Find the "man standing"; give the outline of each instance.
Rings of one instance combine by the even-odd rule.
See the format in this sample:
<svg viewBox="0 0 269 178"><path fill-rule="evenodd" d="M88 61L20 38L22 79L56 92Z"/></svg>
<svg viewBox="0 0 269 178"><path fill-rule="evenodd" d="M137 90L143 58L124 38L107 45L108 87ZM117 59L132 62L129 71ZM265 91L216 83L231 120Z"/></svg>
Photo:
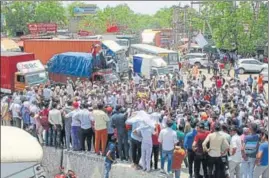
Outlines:
<svg viewBox="0 0 269 178"><path fill-rule="evenodd" d="M21 107L22 107L21 105L21 101L18 99L16 97L10 107L10 109L12 113L13 126L15 126L19 128L23 128L21 126L21 119L20 115Z"/></svg>
<svg viewBox="0 0 269 178"><path fill-rule="evenodd" d="M103 110L104 109L103 104L98 104L97 106L97 110L94 110L92 114L95 122L95 150L98 155L100 154L100 142L101 144L102 154L105 155L105 152L107 140L107 122L109 121L109 117L108 116Z"/></svg>
<svg viewBox="0 0 269 178"><path fill-rule="evenodd" d="M194 139L197 134L197 130L195 129L196 125L196 122L191 122L190 125L191 125L192 131L189 132L185 135L184 140L184 147L187 153L189 165L189 174L191 178L193 175L193 164L195 156L195 154L193 150L192 151L192 146Z"/></svg>
<svg viewBox="0 0 269 178"><path fill-rule="evenodd" d="M63 125L62 118L60 110L57 109L57 103L53 103L52 106L52 110L49 111L48 119L50 124L52 125L51 132L50 130L52 141L52 146L59 147L60 147L61 130Z"/></svg>
<svg viewBox="0 0 269 178"><path fill-rule="evenodd" d="M109 173L111 169L112 164L115 163L116 163L116 146L115 141L116 143L116 139L113 135L111 139L111 141L107 144L109 144L108 147L108 152L106 154L105 163L104 178L109 178Z"/></svg>
<svg viewBox="0 0 269 178"><path fill-rule="evenodd" d="M208 174L207 169L207 157L208 159L207 152L206 154L203 150L203 146L202 145L204 141L210 132L205 130L205 127L203 122L200 122L197 128L197 135L195 136L194 141L192 146L194 153L195 151L194 164L194 170L195 178L199 178L200 176L200 168L202 162L204 176L207 177Z"/></svg>
<svg viewBox="0 0 269 178"><path fill-rule="evenodd" d="M140 133L142 137L142 141L141 152L142 152L141 156L142 160L142 164L143 170L148 172L150 171L150 167L152 148L152 134L154 133L154 129L147 125L144 124L139 127L139 128L134 131L134 133Z"/></svg>
<svg viewBox="0 0 269 178"><path fill-rule="evenodd" d="M117 105L116 108L116 113L112 115L112 126L117 129L118 139L118 148L121 161L125 160L124 159L124 154L125 156L125 158L128 162L128 135L127 131L125 127L125 122L127 118L127 115L123 113L121 113L121 108L123 108L119 105ZM122 147L123 145L123 149Z"/></svg>
<svg viewBox="0 0 269 178"><path fill-rule="evenodd" d="M72 117L70 116L71 117L67 117L67 115L64 116L65 130L65 140L66 138L65 146L67 150L70 150L71 133L71 129L72 125L71 127L72 121ZM66 105L63 109L63 113L68 114L71 112L72 112L72 101L70 100L68 101L67 102L67 107Z"/></svg>
<svg viewBox="0 0 269 178"><path fill-rule="evenodd" d="M235 177L234 174L236 175L236 178L239 177L240 177L240 166L242 159L241 149L242 149L241 139L237 132L238 132L236 127L234 126L233 126L230 131L231 135L232 135L230 147L229 167L230 174L230 178L234 178Z"/></svg>
<svg viewBox="0 0 269 178"><path fill-rule="evenodd" d="M141 156L141 145L142 137L138 136L139 135L134 134L134 130L135 130L140 127L140 122L133 122L129 120L127 120L126 123L127 125L131 125L132 129L131 136L131 141L132 155L132 159L134 164L133 166L137 169L139 169L139 163Z"/></svg>
<svg viewBox="0 0 269 178"><path fill-rule="evenodd" d="M252 92L253 80L251 73L247 79L247 83L250 88L250 89Z"/></svg>
<svg viewBox="0 0 269 178"><path fill-rule="evenodd" d="M166 157L168 158L167 171L168 174L171 174L171 172L172 159L174 148L177 142L178 142L176 132L171 128L173 124L173 121L169 120L168 120L166 125L168 126L165 129L161 130L158 140L161 144L162 145L161 162L161 166L162 172L166 172L164 170L164 165Z"/></svg>
<svg viewBox="0 0 269 178"><path fill-rule="evenodd" d="M268 163L268 134L267 132L263 134L262 141L263 142L259 147L259 149L256 158L256 167L254 169L254 178L258 178L258 177L262 176L262 178L267 178L269 174Z"/></svg>
<svg viewBox="0 0 269 178"><path fill-rule="evenodd" d="M253 178L253 173L255 164L256 156L258 150L259 142L259 137L257 133L257 126L255 123L251 123L250 128L249 127L250 134L246 136L244 140L242 152L243 158L244 159L241 165L242 173L243 175L240 176L243 178Z"/></svg>
<svg viewBox="0 0 269 178"><path fill-rule="evenodd" d="M79 113L80 109L79 108L79 104L78 102L74 102L73 105L73 109L75 109L64 116L67 118L72 118L71 127L71 131L72 147L74 151L79 151L81 150L81 146L82 144L80 143L81 139L81 124L79 118Z"/></svg>
<svg viewBox="0 0 269 178"><path fill-rule="evenodd" d="M220 134L221 126L219 123L216 123L215 126L215 132L208 135L202 144L204 152L208 152L208 172L209 178L213 178L215 173L217 178L225 178L225 174L221 174L222 162L221 156L225 154L229 147L229 144L225 137ZM209 143L209 148L207 148L207 144ZM222 147L225 151L223 153L222 151ZM214 174L213 173L213 168L215 169Z"/></svg>
<svg viewBox="0 0 269 178"><path fill-rule="evenodd" d="M88 104L84 103L81 104L82 109L79 113L79 118L81 125L81 141L82 151L85 151L85 141L87 141L88 152L89 151L91 151L91 145L93 133L92 126L91 124L92 120L90 113L87 108L88 108Z"/></svg>

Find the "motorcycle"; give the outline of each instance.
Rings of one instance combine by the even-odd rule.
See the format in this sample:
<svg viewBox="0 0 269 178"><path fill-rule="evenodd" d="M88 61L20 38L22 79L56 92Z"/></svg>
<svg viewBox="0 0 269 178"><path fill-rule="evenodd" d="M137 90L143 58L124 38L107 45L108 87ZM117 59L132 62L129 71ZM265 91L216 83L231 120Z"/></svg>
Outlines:
<svg viewBox="0 0 269 178"><path fill-rule="evenodd" d="M60 171L61 173L56 175L56 176L53 177L56 178L77 178L77 177L74 172L75 171L70 170L69 169L67 173L64 173L64 168L62 167L60 167Z"/></svg>

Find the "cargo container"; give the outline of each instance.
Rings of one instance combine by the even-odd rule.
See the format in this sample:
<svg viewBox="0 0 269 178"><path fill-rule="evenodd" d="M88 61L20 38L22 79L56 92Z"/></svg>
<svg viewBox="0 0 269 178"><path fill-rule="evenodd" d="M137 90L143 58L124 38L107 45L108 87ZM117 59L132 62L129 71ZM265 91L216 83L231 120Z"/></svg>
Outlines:
<svg viewBox="0 0 269 178"><path fill-rule="evenodd" d="M90 52L91 49L93 44L98 44L97 51L97 53L100 49L101 41L99 40L88 40L68 39L35 39L31 40L28 40L24 41L24 52L34 53L37 59L38 59L45 65L47 64L48 60L52 58L54 55L67 52Z"/></svg>
<svg viewBox="0 0 269 178"><path fill-rule="evenodd" d="M1 93L11 93L14 91L22 91L25 87L26 85L29 86L42 83L47 82L47 78L48 78L45 72L45 68L44 67L39 60L35 60L35 57L33 53L13 52L1 52Z"/></svg>
<svg viewBox="0 0 269 178"><path fill-rule="evenodd" d="M112 69L105 69L94 71L94 64L92 59L93 59L92 55L88 53L72 52L66 52L68 53L63 53L55 55L49 60L47 66L48 66L47 70L49 74L49 78L51 83L54 84L66 84L68 76L74 83L78 77L82 80L80 81L91 80L97 80L105 82L109 80L109 82L113 82L118 80L118 78L114 76L116 76L117 75L112 75Z"/></svg>

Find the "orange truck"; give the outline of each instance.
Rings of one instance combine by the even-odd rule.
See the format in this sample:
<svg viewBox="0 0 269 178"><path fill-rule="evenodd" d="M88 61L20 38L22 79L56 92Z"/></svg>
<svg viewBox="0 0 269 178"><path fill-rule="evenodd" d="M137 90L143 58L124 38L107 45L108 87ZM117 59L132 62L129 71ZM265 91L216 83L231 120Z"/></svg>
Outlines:
<svg viewBox="0 0 269 178"><path fill-rule="evenodd" d="M41 63L40 61L35 59L35 57L33 53L14 52L1 52L1 87L1 93L12 94L12 92L17 91L23 91L25 88L25 86L31 86L29 87L39 84L44 84L48 82L48 76L45 70L45 68Z"/></svg>
<svg viewBox="0 0 269 178"><path fill-rule="evenodd" d="M101 42L100 40L70 39L34 39L30 40L25 40L24 43L24 52L30 53L34 53L37 59L41 61L43 65L46 65L47 63L54 55L67 52L88 52L92 49L92 45L97 45L97 52L100 50Z"/></svg>

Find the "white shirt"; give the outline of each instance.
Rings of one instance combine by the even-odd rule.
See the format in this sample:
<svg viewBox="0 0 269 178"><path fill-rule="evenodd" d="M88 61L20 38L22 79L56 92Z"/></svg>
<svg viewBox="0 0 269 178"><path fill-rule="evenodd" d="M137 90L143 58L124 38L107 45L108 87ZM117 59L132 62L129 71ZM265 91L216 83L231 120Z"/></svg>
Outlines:
<svg viewBox="0 0 269 178"><path fill-rule="evenodd" d="M159 135L158 141L162 144L162 149L166 151L170 151L174 149L174 145L178 142L176 132L169 127L167 128L166 128L162 130L161 131Z"/></svg>
<svg viewBox="0 0 269 178"><path fill-rule="evenodd" d="M143 144L148 144L152 145L153 144L152 141L152 134L154 133L154 129L150 128L152 127L147 126L144 126L140 127L136 130L141 133L142 139L142 144L145 143Z"/></svg>
<svg viewBox="0 0 269 178"><path fill-rule="evenodd" d="M21 107L21 105L16 103L12 103L10 107L10 109L12 112L12 116L15 117L20 117L19 114Z"/></svg>
<svg viewBox="0 0 269 178"><path fill-rule="evenodd" d="M235 154L229 157L229 160L232 161L237 162L241 162L242 160L241 148L242 148L241 140L240 135L239 137L236 133L233 137L232 135L230 146L230 153L232 153L232 149L235 148L236 148L236 150Z"/></svg>

